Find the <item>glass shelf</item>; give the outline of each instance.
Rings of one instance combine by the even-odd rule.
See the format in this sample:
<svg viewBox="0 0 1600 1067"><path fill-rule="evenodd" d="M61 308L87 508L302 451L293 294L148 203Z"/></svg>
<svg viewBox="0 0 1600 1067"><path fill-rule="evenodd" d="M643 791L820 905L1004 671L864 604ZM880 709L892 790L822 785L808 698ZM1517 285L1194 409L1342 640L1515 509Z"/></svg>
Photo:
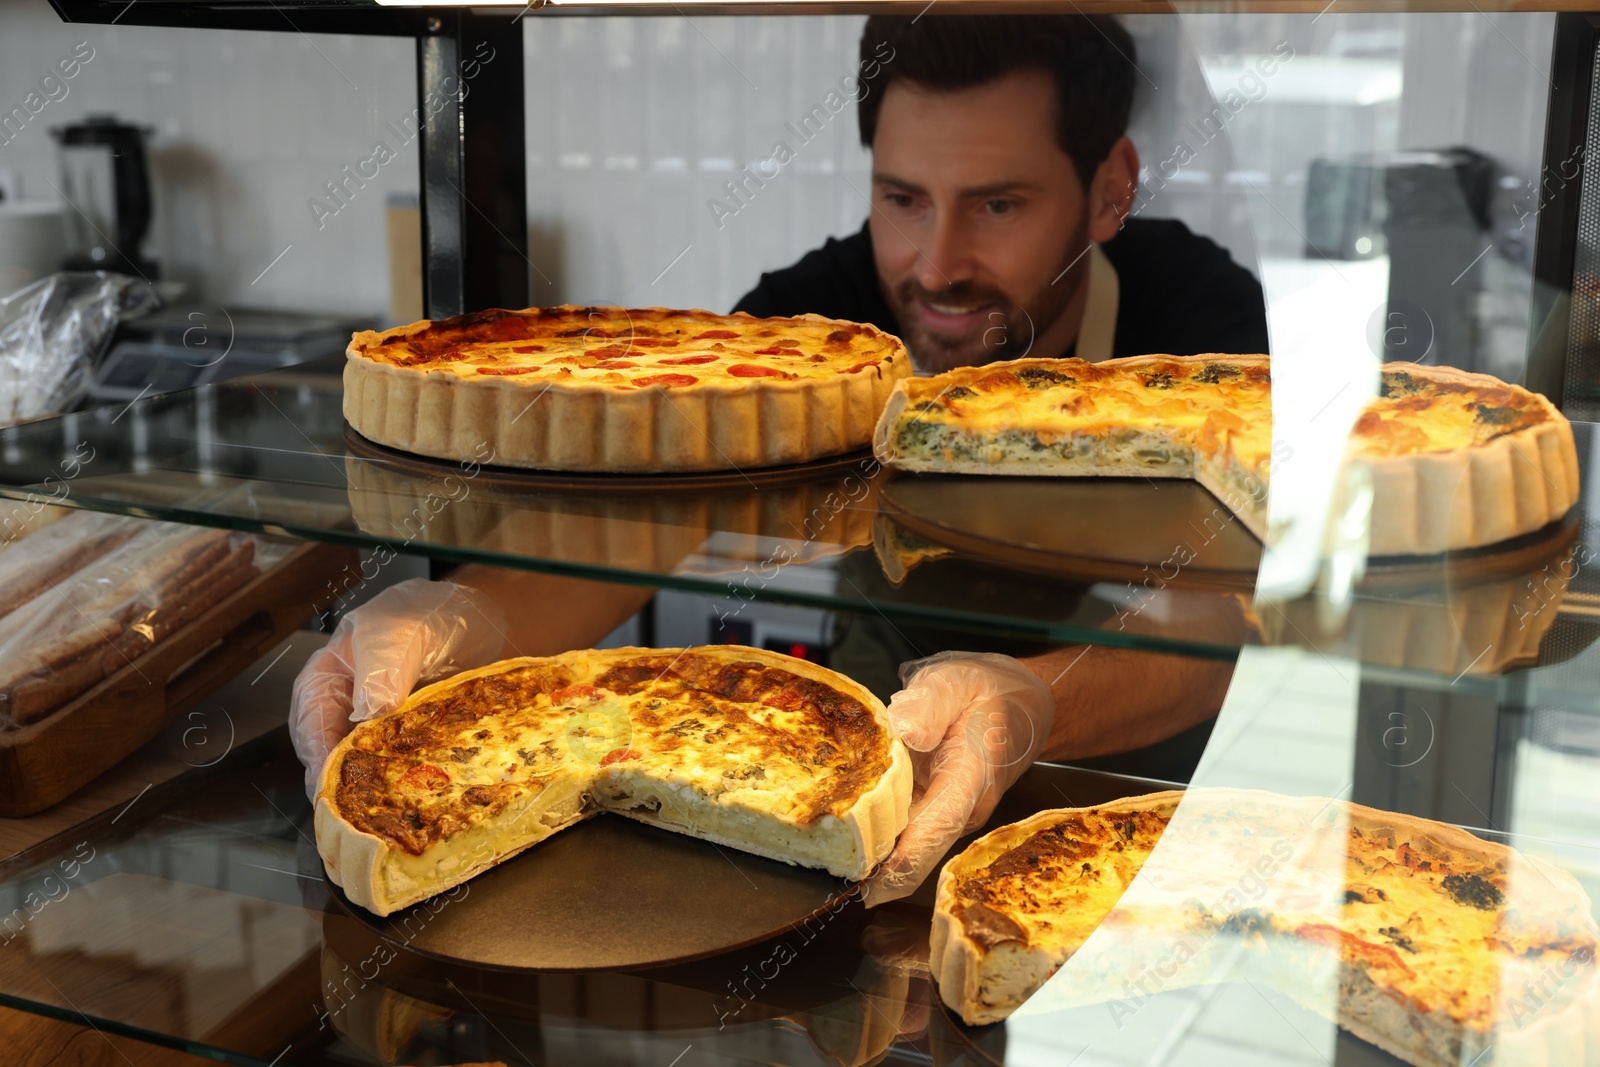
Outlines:
<svg viewBox="0 0 1600 1067"><path fill-rule="evenodd" d="M753 599L876 616L909 633L932 628L1036 644L1086 643L1222 659L1252 645L1285 645L1360 664L1375 680L1600 711L1592 642L1600 632L1600 602L1591 529L1590 424L1576 425L1586 494L1564 526L1447 561L1375 561L1344 605L1318 592L1284 604L1254 604L1251 595L1260 546L1235 523L1211 529L1218 504L1194 484L1128 479L896 478L865 454L823 464L812 474L747 472L678 480L661 490L605 478L565 480L391 453L354 436L342 418L341 359L0 429L0 494L25 510L47 503L356 545L373 552L338 592L352 595L398 553L700 592L716 598L730 617ZM1200 548L1193 564L1167 574L1161 561L1182 538Z"/></svg>

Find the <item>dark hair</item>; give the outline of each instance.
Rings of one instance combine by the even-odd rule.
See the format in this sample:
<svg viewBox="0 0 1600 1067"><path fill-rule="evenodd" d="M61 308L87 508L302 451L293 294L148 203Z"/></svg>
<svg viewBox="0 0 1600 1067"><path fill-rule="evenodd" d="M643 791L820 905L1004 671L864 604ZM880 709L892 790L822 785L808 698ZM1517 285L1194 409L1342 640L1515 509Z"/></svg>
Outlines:
<svg viewBox="0 0 1600 1067"><path fill-rule="evenodd" d="M1127 126L1135 89L1135 45L1119 21L1104 15L952 15L915 17L877 15L867 19L860 43L861 75L869 86L858 99L861 144L871 148L886 88L900 77L936 91L953 91L981 85L1018 70L1041 69L1053 75L1057 92L1057 139L1086 187Z"/></svg>

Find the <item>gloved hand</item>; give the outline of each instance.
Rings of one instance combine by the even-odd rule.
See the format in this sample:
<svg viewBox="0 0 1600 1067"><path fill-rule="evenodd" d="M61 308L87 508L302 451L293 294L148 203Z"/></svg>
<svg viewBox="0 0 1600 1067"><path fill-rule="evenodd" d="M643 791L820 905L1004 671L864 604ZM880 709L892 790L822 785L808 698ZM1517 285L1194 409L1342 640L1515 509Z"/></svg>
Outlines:
<svg viewBox="0 0 1600 1067"><path fill-rule="evenodd" d="M900 667L904 688L893 696L887 710L893 730L912 752L914 789L909 821L895 848L864 885L864 901L869 908L910 894L925 880L959 836L984 824L1002 795L1042 751L1054 721L1054 699L1048 685L1013 658L997 654L947 652Z"/></svg>
<svg viewBox="0 0 1600 1067"><path fill-rule="evenodd" d="M490 663L502 656L504 614L491 598L477 589L444 581L409 579L389 588L341 618L327 645L310 657L294 683L289 721L291 738L297 755L306 767L307 792L314 802L319 773L331 749L360 721L388 712L405 700L417 684Z"/></svg>

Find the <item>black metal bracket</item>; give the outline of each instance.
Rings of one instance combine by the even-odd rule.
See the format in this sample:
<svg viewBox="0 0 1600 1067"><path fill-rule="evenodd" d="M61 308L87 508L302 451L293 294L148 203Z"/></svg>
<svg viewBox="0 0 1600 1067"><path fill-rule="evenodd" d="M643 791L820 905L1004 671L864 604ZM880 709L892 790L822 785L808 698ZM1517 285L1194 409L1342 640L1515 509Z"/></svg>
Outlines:
<svg viewBox="0 0 1600 1067"><path fill-rule="evenodd" d="M421 196L425 315L440 318L492 307L526 307L530 293L526 201L525 117L522 27L510 19L456 13L430 16L417 43L419 97Z"/></svg>
<svg viewBox="0 0 1600 1067"><path fill-rule="evenodd" d="M61 19L69 23L133 25L144 26L417 37L424 33L427 20L438 12L412 7L383 7L375 3L329 0L131 0L49 0ZM519 9L508 9L507 18L514 17Z"/></svg>
<svg viewBox="0 0 1600 1067"><path fill-rule="evenodd" d="M1600 44L1600 16L1578 13L1559 13L1553 44L1551 79L1543 159L1535 193L1537 213L1529 352L1525 385L1563 407L1569 347L1570 300L1575 268L1582 183L1568 173L1574 159L1586 166L1585 149L1596 49Z"/></svg>

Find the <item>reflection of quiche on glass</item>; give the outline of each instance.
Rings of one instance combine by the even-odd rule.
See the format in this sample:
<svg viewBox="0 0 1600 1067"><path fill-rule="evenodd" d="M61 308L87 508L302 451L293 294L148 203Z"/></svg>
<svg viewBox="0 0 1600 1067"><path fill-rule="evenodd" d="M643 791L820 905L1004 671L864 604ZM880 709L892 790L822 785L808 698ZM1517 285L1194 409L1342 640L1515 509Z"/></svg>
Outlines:
<svg viewBox="0 0 1600 1067"><path fill-rule="evenodd" d="M874 447L881 462L908 471L1071 476L1093 475L1193 478L1223 501L1256 536L1266 536L1268 479L1273 451L1269 359L1263 355L1209 355L1182 357L1151 355L1104 361L1029 359L965 368L897 384L874 433ZM1346 454L1371 472L1374 495L1369 549L1374 555L1429 554L1490 544L1534 531L1565 515L1578 498L1578 468L1570 423L1544 397L1485 375L1394 362L1382 368L1380 395L1371 401L1351 432Z"/></svg>
<svg viewBox="0 0 1600 1067"><path fill-rule="evenodd" d="M882 704L865 688L814 664L767 651L736 646L707 646L690 650L629 648L504 661L424 687L390 715L362 723L332 751L323 771L315 809L316 840L330 876L358 904L383 916L459 884L577 821L607 811L771 858L860 880L887 854L907 820L911 786L910 758L890 731Z"/></svg>
<svg viewBox="0 0 1600 1067"><path fill-rule="evenodd" d="M759 319L746 314L718 315L705 311L565 306L519 311L493 310L354 335L346 354L344 415L355 430L379 444L439 458L483 460L482 446L492 447L495 464L579 472L688 472L800 463L864 447L894 382L912 372L901 341L870 326L812 316Z"/></svg>

